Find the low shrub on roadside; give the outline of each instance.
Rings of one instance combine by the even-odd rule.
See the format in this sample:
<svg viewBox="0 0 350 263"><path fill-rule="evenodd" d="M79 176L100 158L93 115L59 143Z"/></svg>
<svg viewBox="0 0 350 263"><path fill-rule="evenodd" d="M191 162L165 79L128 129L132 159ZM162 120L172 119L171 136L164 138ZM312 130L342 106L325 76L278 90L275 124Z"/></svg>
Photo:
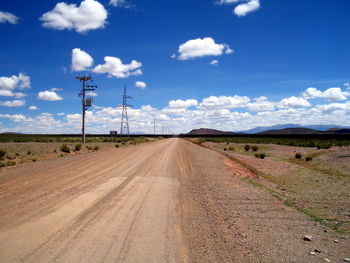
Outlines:
<svg viewBox="0 0 350 263"><path fill-rule="evenodd" d="M99 146L94 146L93 149L93 151L98 151L99 150Z"/></svg>
<svg viewBox="0 0 350 263"><path fill-rule="evenodd" d="M306 157L306 160L307 162L312 161L312 157Z"/></svg>
<svg viewBox="0 0 350 263"><path fill-rule="evenodd" d="M16 158L15 157L11 155L7 155L6 157L8 160L12 160Z"/></svg>
<svg viewBox="0 0 350 263"><path fill-rule="evenodd" d="M255 145L252 147L252 149L254 152L258 151L259 147Z"/></svg>
<svg viewBox="0 0 350 263"><path fill-rule="evenodd" d="M7 161L5 165L8 166L15 166L16 165L16 161Z"/></svg>
<svg viewBox="0 0 350 263"><path fill-rule="evenodd" d="M74 150L76 151L80 151L82 147L82 144L76 144Z"/></svg>
<svg viewBox="0 0 350 263"><path fill-rule="evenodd" d="M4 150L0 150L0 157L5 157L5 156L7 152Z"/></svg>
<svg viewBox="0 0 350 263"><path fill-rule="evenodd" d="M5 167L5 163L4 162L0 162L0 167Z"/></svg>
<svg viewBox="0 0 350 263"><path fill-rule="evenodd" d="M245 151L249 151L250 149L250 145L245 145L244 147Z"/></svg>
<svg viewBox="0 0 350 263"><path fill-rule="evenodd" d="M29 149L27 152L27 155L31 155L31 151Z"/></svg>
<svg viewBox="0 0 350 263"><path fill-rule="evenodd" d="M260 158L261 159L265 159L267 155L264 153L259 153L261 154L257 153L254 155L254 156L259 159Z"/></svg>
<svg viewBox="0 0 350 263"><path fill-rule="evenodd" d="M225 151L227 151L227 148L222 149Z"/></svg>
<svg viewBox="0 0 350 263"><path fill-rule="evenodd" d="M68 145L64 144L60 147L60 151L67 153L70 153L70 147Z"/></svg>
<svg viewBox="0 0 350 263"><path fill-rule="evenodd" d="M115 147L118 148L121 146L118 144L116 144Z"/></svg>
<svg viewBox="0 0 350 263"><path fill-rule="evenodd" d="M302 158L302 154L300 153L296 153L295 156L296 159L301 159Z"/></svg>
<svg viewBox="0 0 350 263"><path fill-rule="evenodd" d="M265 159L266 155L265 153L262 153L259 155L260 159Z"/></svg>
<svg viewBox="0 0 350 263"><path fill-rule="evenodd" d="M33 157L32 162L36 162L38 160L34 158Z"/></svg>
<svg viewBox="0 0 350 263"><path fill-rule="evenodd" d="M235 151L235 148L231 146L229 148L230 151Z"/></svg>

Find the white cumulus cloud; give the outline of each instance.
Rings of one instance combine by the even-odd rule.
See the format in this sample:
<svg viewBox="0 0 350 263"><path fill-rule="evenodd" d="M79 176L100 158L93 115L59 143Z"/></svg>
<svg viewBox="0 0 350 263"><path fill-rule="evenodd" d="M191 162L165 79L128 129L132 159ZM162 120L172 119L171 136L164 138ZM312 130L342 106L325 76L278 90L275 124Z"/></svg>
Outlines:
<svg viewBox="0 0 350 263"><path fill-rule="evenodd" d="M307 99L323 98L329 101L339 101L346 100L347 98L348 93L347 92L343 92L339 87L333 87L328 89L324 91L321 91L313 87L309 87L311 88L307 88L302 94L303 97Z"/></svg>
<svg viewBox="0 0 350 263"><path fill-rule="evenodd" d="M198 101L194 99L189 99L185 100L177 99L178 100L173 100L169 101L169 105L168 108L175 109L185 109L192 106L196 106L198 105Z"/></svg>
<svg viewBox="0 0 350 263"><path fill-rule="evenodd" d="M34 111L34 110L38 110L38 107L36 106L31 106L27 109Z"/></svg>
<svg viewBox="0 0 350 263"><path fill-rule="evenodd" d="M87 69L89 67L93 65L93 59L89 54L82 50L78 48L74 48L72 51L72 60L71 69L74 71L83 71Z"/></svg>
<svg viewBox="0 0 350 263"><path fill-rule="evenodd" d="M285 108L302 107L310 107L311 105L306 99L298 97L293 96L288 98L283 99L280 101L278 106L281 108Z"/></svg>
<svg viewBox="0 0 350 263"><path fill-rule="evenodd" d="M215 96L211 96L204 99L202 101L199 105L200 110L201 109L214 109L227 108L225 109L234 108L239 108L246 107L249 102L250 102L250 98L246 96L240 96L236 95L234 96L218 96L220 97Z"/></svg>
<svg viewBox="0 0 350 263"><path fill-rule="evenodd" d="M275 104L272 102L268 101L267 97L261 96L263 97L256 98L254 102L248 104L247 106L250 111L254 112L269 111L273 111L275 108Z"/></svg>
<svg viewBox="0 0 350 263"><path fill-rule="evenodd" d="M12 24L16 24L18 21L18 17L13 14L8 12L0 11L0 23L5 23L7 22Z"/></svg>
<svg viewBox="0 0 350 263"><path fill-rule="evenodd" d="M180 60L186 60L199 57L210 56L219 56L224 54L230 54L234 52L227 44L219 44L215 43L214 39L210 37L207 37L202 39L200 38L189 40L179 46L178 51L179 55L177 55L173 54L172 57L175 58L177 57Z"/></svg>
<svg viewBox="0 0 350 263"><path fill-rule="evenodd" d="M233 11L237 16L246 16L246 15L259 9L260 7L260 1L258 0L249 0L248 2L244 3L242 3L236 6Z"/></svg>
<svg viewBox="0 0 350 263"><path fill-rule="evenodd" d="M43 23L43 27L59 30L63 30L65 29L72 30L72 29L79 33L83 33L92 30L104 27L108 15L107 11L102 4L97 1L93 0L85 0L80 3L80 7L75 4L68 4L64 2L57 3L53 10L46 13L41 16L40 19Z"/></svg>
<svg viewBox="0 0 350 263"><path fill-rule="evenodd" d="M31 84L30 79L31 78L23 73L19 73L19 75L18 76L14 75L10 77L0 77L0 90L5 90L24 89L29 89Z"/></svg>
<svg viewBox="0 0 350 263"><path fill-rule="evenodd" d="M23 106L25 105L25 101L23 100L11 100L13 101L8 101L0 102L0 106L12 107L16 107Z"/></svg>
<svg viewBox="0 0 350 263"><path fill-rule="evenodd" d="M142 63L134 60L129 64L123 64L121 60L120 59L116 57L107 56L104 58L105 64L99 65L97 65L93 70L93 72L98 73L107 73L110 77L113 76L119 78L126 78L130 76L137 76L142 74L142 72L140 68L142 67Z"/></svg>
<svg viewBox="0 0 350 263"><path fill-rule="evenodd" d="M135 87L137 87L141 89L146 89L147 85L145 82L140 81L136 81L135 83Z"/></svg>
<svg viewBox="0 0 350 263"><path fill-rule="evenodd" d="M64 99L55 92L53 91L40 91L38 94L37 98L40 100L51 101L58 101Z"/></svg>

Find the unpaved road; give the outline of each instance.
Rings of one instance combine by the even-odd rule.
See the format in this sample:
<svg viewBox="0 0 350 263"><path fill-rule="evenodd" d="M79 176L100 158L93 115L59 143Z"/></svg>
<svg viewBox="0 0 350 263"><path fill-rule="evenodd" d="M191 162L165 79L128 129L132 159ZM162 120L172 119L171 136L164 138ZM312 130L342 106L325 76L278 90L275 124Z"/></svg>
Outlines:
<svg viewBox="0 0 350 263"><path fill-rule="evenodd" d="M180 139L169 139L120 149L109 149L104 151L40 162L0 171L0 262L322 262L324 257L341 262L342 257L348 257L350 243L345 239L335 244L333 235L294 209L283 206L278 200L240 180L244 169L237 164L231 163L220 154ZM302 240L305 234L313 234L314 240L308 243ZM317 247L323 252L313 256L308 252Z"/></svg>

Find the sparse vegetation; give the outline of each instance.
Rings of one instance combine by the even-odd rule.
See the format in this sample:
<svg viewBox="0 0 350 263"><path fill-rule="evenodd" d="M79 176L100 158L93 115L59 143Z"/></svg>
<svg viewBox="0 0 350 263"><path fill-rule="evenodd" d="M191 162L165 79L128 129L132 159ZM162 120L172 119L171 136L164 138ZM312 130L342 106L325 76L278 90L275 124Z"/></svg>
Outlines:
<svg viewBox="0 0 350 263"><path fill-rule="evenodd" d="M5 156L7 152L4 150L0 150L0 157L3 157L1 158L5 157Z"/></svg>
<svg viewBox="0 0 350 263"><path fill-rule="evenodd" d="M229 151L235 151L235 148L232 146L230 146L229 149Z"/></svg>
<svg viewBox="0 0 350 263"><path fill-rule="evenodd" d="M70 148L67 144L63 144L62 146L61 144L60 151L67 153L70 153Z"/></svg>
<svg viewBox="0 0 350 263"><path fill-rule="evenodd" d="M313 158L309 156L310 157L306 157L306 160L307 162L312 161Z"/></svg>
<svg viewBox="0 0 350 263"><path fill-rule="evenodd" d="M16 161L7 161L6 164L6 166L15 166L16 165Z"/></svg>
<svg viewBox="0 0 350 263"><path fill-rule="evenodd" d="M265 159L266 155L265 153L262 153L259 155L260 159Z"/></svg>
<svg viewBox="0 0 350 263"><path fill-rule="evenodd" d="M121 145L117 144L116 143L115 148L119 148L120 146Z"/></svg>
<svg viewBox="0 0 350 263"><path fill-rule="evenodd" d="M76 152L81 150L82 146L82 144L76 144L74 149Z"/></svg>
<svg viewBox="0 0 350 263"><path fill-rule="evenodd" d="M254 152L258 151L259 147L255 145L253 147L252 145L252 149Z"/></svg>
<svg viewBox="0 0 350 263"><path fill-rule="evenodd" d="M302 154L300 153L296 153L295 156L296 159L301 159L302 158Z"/></svg>
<svg viewBox="0 0 350 263"><path fill-rule="evenodd" d="M245 151L249 151L250 149L250 145L245 145L244 147Z"/></svg>
<svg viewBox="0 0 350 263"><path fill-rule="evenodd" d="M98 151L99 150L99 146L94 146L93 149L93 151Z"/></svg>
<svg viewBox="0 0 350 263"><path fill-rule="evenodd" d="M0 162L0 167L5 167L5 163L4 162Z"/></svg>
<svg viewBox="0 0 350 263"><path fill-rule="evenodd" d="M301 135L295 136L279 136L281 137L275 136L276 137L270 136L247 136L243 135L243 136L217 137L201 137L196 139L202 143L205 142L228 143L257 144L272 144L293 146L304 147L316 147L319 149L328 149L334 146L350 146L350 140L349 136L339 136L341 135L333 136L322 135L314 136L305 136Z"/></svg>

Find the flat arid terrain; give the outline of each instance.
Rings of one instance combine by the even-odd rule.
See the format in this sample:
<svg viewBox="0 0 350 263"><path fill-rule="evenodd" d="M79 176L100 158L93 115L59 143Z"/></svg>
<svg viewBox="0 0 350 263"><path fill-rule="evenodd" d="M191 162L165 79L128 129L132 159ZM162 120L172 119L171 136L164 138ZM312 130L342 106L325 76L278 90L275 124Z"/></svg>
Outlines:
<svg viewBox="0 0 350 263"><path fill-rule="evenodd" d="M313 155L312 163L294 159L295 151L307 150L297 147L291 152L287 146L259 146L268 156L264 159L259 159L241 149L245 145L205 142L200 145L190 140L171 138L120 147L103 147L98 151L25 163L16 167L4 167L0 169L0 262L188 262L263 262L293 262L297 263L322 262L341 262L350 257L350 242L347 222L350 216L349 195L349 172L346 159L348 148L339 149L342 153L335 153L332 149L326 150L322 155L315 152L300 152L304 155ZM328 160L342 155L333 173L329 173ZM318 219L327 217L322 213L332 213L331 219L339 218L339 222L328 223ZM313 188L322 189L322 185L330 186L330 192L323 188L323 196ZM301 188L295 181L306 182L308 177L312 182ZM327 208L323 203L326 196ZM287 156L282 159L273 156Z"/></svg>

